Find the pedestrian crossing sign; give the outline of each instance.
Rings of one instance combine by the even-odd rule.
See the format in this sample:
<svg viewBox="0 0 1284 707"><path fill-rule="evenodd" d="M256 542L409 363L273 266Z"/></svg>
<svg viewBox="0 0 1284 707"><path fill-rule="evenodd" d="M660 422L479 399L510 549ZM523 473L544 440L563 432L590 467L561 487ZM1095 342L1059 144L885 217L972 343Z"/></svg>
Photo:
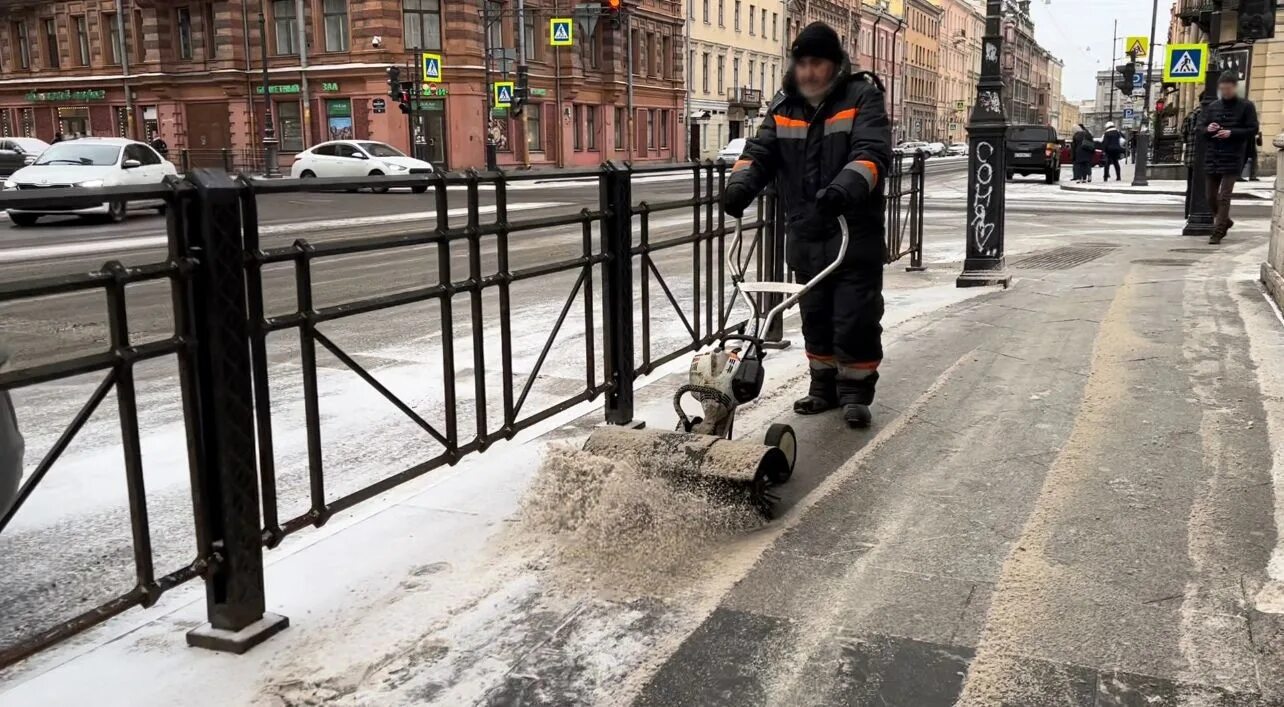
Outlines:
<svg viewBox="0 0 1284 707"><path fill-rule="evenodd" d="M1148 55L1149 43L1149 39L1144 36L1132 36L1126 38L1125 49L1125 54L1132 54L1136 57L1144 57Z"/></svg>
<svg viewBox="0 0 1284 707"><path fill-rule="evenodd" d="M571 18L553 18L549 20L550 46L569 46L573 45L573 27Z"/></svg>
<svg viewBox="0 0 1284 707"><path fill-rule="evenodd" d="M440 54L430 53L424 52L421 57L423 81L427 83L440 83L442 80L442 59Z"/></svg>
<svg viewBox="0 0 1284 707"><path fill-rule="evenodd" d="M505 108L511 107L514 90L514 82L494 82L494 107Z"/></svg>
<svg viewBox="0 0 1284 707"><path fill-rule="evenodd" d="M1209 57L1208 44L1171 44L1166 47L1163 80L1170 83L1200 83L1205 81Z"/></svg>

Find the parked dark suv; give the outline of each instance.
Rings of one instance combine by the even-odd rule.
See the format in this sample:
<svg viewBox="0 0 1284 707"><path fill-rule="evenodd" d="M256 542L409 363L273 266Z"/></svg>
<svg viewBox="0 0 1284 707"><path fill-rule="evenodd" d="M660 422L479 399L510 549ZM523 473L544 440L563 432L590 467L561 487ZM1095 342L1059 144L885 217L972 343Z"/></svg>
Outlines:
<svg viewBox="0 0 1284 707"><path fill-rule="evenodd" d="M1015 173L1024 176L1032 174L1043 174L1047 183L1059 182L1061 170L1061 144L1054 128L1040 125L1013 125L1008 127L1007 138L1007 179L1012 179Z"/></svg>
<svg viewBox="0 0 1284 707"><path fill-rule="evenodd" d="M8 177L18 170L32 163L49 145L40 140L32 138L20 138L0 137L0 177Z"/></svg>

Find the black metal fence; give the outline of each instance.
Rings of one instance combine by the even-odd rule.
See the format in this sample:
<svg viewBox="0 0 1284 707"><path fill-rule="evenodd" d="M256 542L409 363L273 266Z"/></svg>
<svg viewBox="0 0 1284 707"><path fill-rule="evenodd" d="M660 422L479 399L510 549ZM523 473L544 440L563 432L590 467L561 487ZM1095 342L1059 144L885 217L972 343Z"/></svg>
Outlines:
<svg viewBox="0 0 1284 707"><path fill-rule="evenodd" d="M172 152L167 156L174 160L180 173L184 174L198 168L209 168L237 174L262 174L264 165L262 150L256 149L208 148L186 148L179 150L176 155Z"/></svg>
<svg viewBox="0 0 1284 707"><path fill-rule="evenodd" d="M102 403L114 391L126 473L135 585L130 590L74 617L22 634L0 650L1 668L135 606L151 606L166 590L196 577L204 578L211 626L234 632L253 625L264 616L263 549L277 546L285 537L439 467L449 465L582 403L604 397L605 419L617 425L632 421L635 379L742 327L724 258L730 228L717 203L727 176L725 164L690 165L691 197L667 202L633 201L634 180L673 168L620 166L519 174L477 173L374 178L254 181L203 168L157 188L104 188L104 198L166 200L168 244L163 257L148 265L125 266L115 260L92 272L0 283L0 307L66 293L101 292L109 341L103 350L80 356L25 362L0 373L0 391L12 391L96 373L101 381L21 486L16 503L0 516L1 534ZM195 548L182 566L155 568L145 484L135 369L141 362L171 356L177 364L190 480ZM326 445L320 411L319 349L356 375L425 434L425 454L356 489L338 493L327 487ZM274 194L372 187L427 187L436 219L410 223L393 234L267 244L260 232L259 201ZM441 420L430 420L337 340L333 329L366 313L416 305L435 309L440 345ZM300 372L306 434L308 508L299 514L281 513L268 337L298 339L288 362ZM391 292L322 303L316 298L317 270L336 258L380 254L423 263L423 282ZM889 262L910 255L912 269L921 267L924 160L921 155L896 163L887 179L887 250ZM524 282L566 292L549 334L527 371L515 369L513 289ZM598 203L573 213L514 219L509 184L560 177L597 179ZM769 193L745 223L749 246L742 262L763 279L785 279L783 221ZM583 369L572 389L535 404L529 395L561 333L570 326L582 335ZM131 330L126 287L160 279L170 284L173 333L143 338ZM561 243L562 256L515 266L516 243L558 229L580 232ZM293 281L294 302L267 301L266 270L286 270ZM49 188L38 195L42 204L83 201L83 190ZM0 210L32 203L31 193L0 192ZM681 223L679 236L652 226L666 213ZM677 336L652 326L659 319L682 324ZM456 389L465 371L473 376L472 391ZM463 217L447 207L462 195ZM653 312L652 298L662 293L665 306Z"/></svg>

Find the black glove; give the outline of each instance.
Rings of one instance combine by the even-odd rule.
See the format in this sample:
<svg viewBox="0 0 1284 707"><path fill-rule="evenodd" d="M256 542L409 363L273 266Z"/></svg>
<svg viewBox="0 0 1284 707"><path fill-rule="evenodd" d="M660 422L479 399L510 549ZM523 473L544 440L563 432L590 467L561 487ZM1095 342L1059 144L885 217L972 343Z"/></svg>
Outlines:
<svg viewBox="0 0 1284 707"><path fill-rule="evenodd" d="M723 211L728 215L738 219L743 217L744 212L752 202L755 196L749 188L741 184L733 183L726 186L722 198Z"/></svg>
<svg viewBox="0 0 1284 707"><path fill-rule="evenodd" d="M816 193L816 207L817 213L826 218L832 219L843 215L850 203L848 196L839 186L829 185Z"/></svg>

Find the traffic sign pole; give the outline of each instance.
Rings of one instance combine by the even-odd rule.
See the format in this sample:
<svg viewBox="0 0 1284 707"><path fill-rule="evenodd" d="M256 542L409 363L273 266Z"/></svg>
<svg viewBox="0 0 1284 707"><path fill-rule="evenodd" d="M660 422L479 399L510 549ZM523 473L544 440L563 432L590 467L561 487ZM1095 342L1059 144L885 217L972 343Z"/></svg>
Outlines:
<svg viewBox="0 0 1284 707"><path fill-rule="evenodd" d="M1186 210L1187 220L1182 235L1202 237L1211 235L1213 231L1213 216L1207 200L1206 187L1205 159L1207 150L1207 136L1198 135L1194 137L1194 153L1188 175L1186 195ZM1210 63L1207 52L1220 44L1222 35L1221 26L1223 18L1222 10L1215 10L1211 18L1208 43L1201 58L1202 69ZM1216 99L1217 77L1210 71L1204 71L1204 90L1201 96L1199 109L1201 113ZM1168 60L1165 68L1172 67L1174 61Z"/></svg>
<svg viewBox="0 0 1284 707"><path fill-rule="evenodd" d="M1134 162L1134 176L1132 185L1138 187L1148 186L1148 174L1150 143L1151 137L1150 133L1152 102L1151 88L1153 83L1153 53L1152 49L1154 45L1158 12L1158 0L1153 0L1152 7L1152 21L1148 46L1146 55L1147 59L1146 78L1144 82L1144 100L1141 118L1141 126L1138 130L1137 135Z"/></svg>

